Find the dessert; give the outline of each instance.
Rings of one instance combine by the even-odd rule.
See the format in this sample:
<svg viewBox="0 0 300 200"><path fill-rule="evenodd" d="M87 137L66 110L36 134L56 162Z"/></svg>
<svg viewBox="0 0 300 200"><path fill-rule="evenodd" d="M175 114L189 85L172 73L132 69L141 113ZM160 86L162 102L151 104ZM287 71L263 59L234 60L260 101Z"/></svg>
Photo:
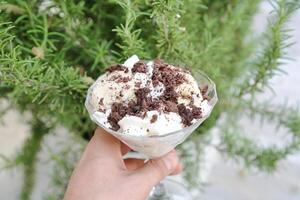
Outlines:
<svg viewBox="0 0 300 200"><path fill-rule="evenodd" d="M155 135L161 135L177 131L194 123L198 120L208 115L212 108L208 103L208 98L206 94L207 89L204 85L200 90L198 83L188 70L183 68L166 63L162 60L158 59L147 62L141 61L135 54L123 63L110 66L103 75L99 77L90 89L87 105L88 110L98 124L117 132L123 134L138 136Z"/></svg>

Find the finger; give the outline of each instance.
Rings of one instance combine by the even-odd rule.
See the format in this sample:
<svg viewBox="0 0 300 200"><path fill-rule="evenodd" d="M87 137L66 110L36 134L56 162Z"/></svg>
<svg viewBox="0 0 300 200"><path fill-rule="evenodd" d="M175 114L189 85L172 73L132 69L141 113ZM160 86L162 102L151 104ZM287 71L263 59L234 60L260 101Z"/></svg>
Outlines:
<svg viewBox="0 0 300 200"><path fill-rule="evenodd" d="M167 176L174 172L176 168L176 167L179 163L179 160L175 150L173 150L166 155L160 158L148 161L143 167L139 168L133 172L135 177L137 181L141 181L145 182L146 179L146 187L147 185L149 189L150 188L157 184Z"/></svg>
<svg viewBox="0 0 300 200"><path fill-rule="evenodd" d="M121 149L121 145L120 141L109 133L108 133L104 130L100 128L97 128L94 135L88 144L83 155L84 160L85 159L92 159L97 158L99 157L103 159L107 159L117 161L122 161Z"/></svg>
<svg viewBox="0 0 300 200"><path fill-rule="evenodd" d="M145 161L140 159L130 158L126 159L125 158L124 162L127 170L134 170L141 167L145 165Z"/></svg>
<svg viewBox="0 0 300 200"><path fill-rule="evenodd" d="M177 175L182 172L183 168L183 165L180 163L176 166L175 170L169 175Z"/></svg>
<svg viewBox="0 0 300 200"><path fill-rule="evenodd" d="M131 148L126 145L127 144L121 143L121 152L122 156L128 153L131 149Z"/></svg>

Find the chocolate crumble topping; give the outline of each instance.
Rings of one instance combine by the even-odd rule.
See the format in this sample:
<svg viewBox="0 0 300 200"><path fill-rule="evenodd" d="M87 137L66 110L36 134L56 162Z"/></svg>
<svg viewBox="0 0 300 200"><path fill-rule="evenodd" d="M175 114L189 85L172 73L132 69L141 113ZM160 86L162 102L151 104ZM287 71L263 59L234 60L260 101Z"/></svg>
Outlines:
<svg viewBox="0 0 300 200"><path fill-rule="evenodd" d="M115 81L117 83L125 83L133 79L131 78L133 77L127 76L118 75L114 75L110 77L109 81Z"/></svg>
<svg viewBox="0 0 300 200"><path fill-rule="evenodd" d="M202 87L199 87L200 90L203 98L203 100L208 100L208 101L212 99L210 98L212 97L208 96L207 92L208 90L208 85L206 85Z"/></svg>
<svg viewBox="0 0 300 200"><path fill-rule="evenodd" d="M140 87L142 83L140 81L135 83L135 87L140 88Z"/></svg>
<svg viewBox="0 0 300 200"><path fill-rule="evenodd" d="M153 115L150 121L150 123L155 123L153 122L157 121L158 116L157 115Z"/></svg>
<svg viewBox="0 0 300 200"><path fill-rule="evenodd" d="M136 102L132 100L132 102L131 100L128 104L128 114L130 115L134 115L134 116L138 115L139 111L140 111L140 107Z"/></svg>
<svg viewBox="0 0 300 200"><path fill-rule="evenodd" d="M202 113L201 108L194 106L192 106L192 110L193 118L198 119L202 117Z"/></svg>
<svg viewBox="0 0 300 200"><path fill-rule="evenodd" d="M145 87L146 88L141 88L137 90L136 90L135 94L137 98L137 102L142 101L146 99L148 94L150 93L150 89Z"/></svg>
<svg viewBox="0 0 300 200"><path fill-rule="evenodd" d="M135 93L137 100L137 104L139 105L140 109L140 111L144 111L143 112L147 111L147 108L149 104L148 102L150 101L150 97L147 97L150 92L150 89L148 88L142 88L138 89Z"/></svg>
<svg viewBox="0 0 300 200"><path fill-rule="evenodd" d="M126 90L130 89L130 85L125 85L124 89Z"/></svg>
<svg viewBox="0 0 300 200"><path fill-rule="evenodd" d="M118 83L125 83L131 80L133 78L129 77L120 77L115 81Z"/></svg>
<svg viewBox="0 0 300 200"><path fill-rule="evenodd" d="M173 112L178 113L178 109L176 103L175 103L171 101L165 101L165 111L169 112Z"/></svg>
<svg viewBox="0 0 300 200"><path fill-rule="evenodd" d="M103 107L104 103L103 102L104 98L101 98L99 102L99 106L100 106L98 109L99 112L101 112L105 113L106 111L105 107L104 109Z"/></svg>
<svg viewBox="0 0 300 200"><path fill-rule="evenodd" d="M105 104L103 102L104 98L101 98L99 102L99 105L103 106Z"/></svg>
<svg viewBox="0 0 300 200"><path fill-rule="evenodd" d="M205 95L207 93L208 89L208 85L206 85L202 87L199 87L200 90L202 95Z"/></svg>
<svg viewBox="0 0 300 200"><path fill-rule="evenodd" d="M152 83L154 87L158 85L160 81L161 83L162 81L161 72L160 74L159 69L155 64L154 67L152 77Z"/></svg>
<svg viewBox="0 0 300 200"><path fill-rule="evenodd" d="M176 87L181 84L187 82L184 73L191 73L185 69L178 68L168 64L160 59L154 60L152 77L143 88L140 88L142 83L139 81L135 82L135 94L136 100L131 100L126 103L113 103L110 114L108 117L108 121L112 127L113 130L117 131L120 127L118 123L121 119L127 115L137 116L143 118L145 117L147 111L156 110L160 112L171 112L178 113L182 120L183 126L188 126L192 124L193 119L198 119L202 117L202 113L201 108L195 106L193 97L190 95L182 98L190 99L190 103L187 107L183 104L178 104L177 100L179 96L182 96L175 91ZM154 87L158 86L159 84L163 84L164 88L163 94L157 97L153 98L149 94L150 92L151 80ZM132 73L147 73L147 66L144 62L140 61L133 65ZM126 76L117 75L110 78L117 83L126 83L133 78ZM128 72L128 68L122 65L119 64L113 65L107 69L108 72L121 71ZM206 94L209 86L204 86L206 87L200 88L203 98L208 98ZM155 123L158 119L158 115L153 115L149 123ZM123 97L124 93L120 91L118 98ZM127 83L123 88L124 90L130 88ZM98 103L103 106L103 97Z"/></svg>
<svg viewBox="0 0 300 200"><path fill-rule="evenodd" d="M205 94L204 96L203 94L203 100L211 101L209 100L211 100L211 96L210 98L209 96Z"/></svg>
<svg viewBox="0 0 300 200"><path fill-rule="evenodd" d="M154 65L160 65L165 63L164 60L160 59L161 58L156 58L154 61Z"/></svg>
<svg viewBox="0 0 300 200"><path fill-rule="evenodd" d="M111 125L113 130L117 131L120 127L118 124L119 121L127 114L128 110L127 106L121 103L113 103L111 108L111 112L109 116L108 117L108 121Z"/></svg>
<svg viewBox="0 0 300 200"><path fill-rule="evenodd" d="M114 71L124 71L126 74L128 72L128 68L120 64L114 64L116 65L111 65L110 67L105 70L110 73Z"/></svg>
<svg viewBox="0 0 300 200"><path fill-rule="evenodd" d="M185 82L186 82L186 80L183 74L178 70L175 70L178 68L171 67L167 64L162 61L163 60L156 59L154 62L154 66L152 78L152 83L154 87L158 85L160 81L165 86L165 90L162 98L167 101L171 101L175 103L177 103L178 94L176 93L175 88L177 86Z"/></svg>
<svg viewBox="0 0 300 200"><path fill-rule="evenodd" d="M171 101L177 103L178 94L176 93L174 87L172 86L166 86L166 88L163 95L164 100Z"/></svg>
<svg viewBox="0 0 300 200"><path fill-rule="evenodd" d="M107 110L103 108L99 108L98 111L101 112L105 113L106 111Z"/></svg>
<svg viewBox="0 0 300 200"><path fill-rule="evenodd" d="M132 72L134 73L136 72L141 73L145 73L147 72L147 68L146 64L140 61L138 62L133 65Z"/></svg>
<svg viewBox="0 0 300 200"><path fill-rule="evenodd" d="M180 104L176 107L178 107L178 112L182 119L182 123L187 126L191 125L191 121L193 120L193 117L194 119L192 111L182 104Z"/></svg>
<svg viewBox="0 0 300 200"><path fill-rule="evenodd" d="M157 111L163 110L164 106L164 102L163 104L162 100L156 99L155 100L151 100L149 103L149 107L147 108L151 111L152 110L159 110Z"/></svg>
<svg viewBox="0 0 300 200"><path fill-rule="evenodd" d="M161 61L159 62L154 62L154 68L153 70L152 81L158 82L157 81L161 82L166 86L170 85L177 86L185 82L186 82L185 78L181 71L176 68L169 65Z"/></svg>

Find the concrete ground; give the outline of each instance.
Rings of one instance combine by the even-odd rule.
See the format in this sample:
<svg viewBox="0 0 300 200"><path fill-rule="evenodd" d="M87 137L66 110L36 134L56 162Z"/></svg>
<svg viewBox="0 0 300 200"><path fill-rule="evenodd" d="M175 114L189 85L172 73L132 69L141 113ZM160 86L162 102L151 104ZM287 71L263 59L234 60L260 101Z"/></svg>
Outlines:
<svg viewBox="0 0 300 200"><path fill-rule="evenodd" d="M234 163L226 161L219 156L217 156L206 185L203 189L203 193L197 196L197 199L210 200L270 200L300 200L300 152L281 162L278 171L271 175L258 172L254 174L241 169ZM300 28L299 24L300 20L300 11L290 20L289 27L294 29L293 34L297 44L291 47L288 52L289 56L295 59L282 67L289 75L276 77L271 81L278 96L274 96L271 92L267 92L260 97L262 100L272 98L275 103L283 103L286 99L292 105L297 105L300 101L300 91L299 87L300 83ZM4 117L0 126L0 153L8 156L19 150L20 145L24 142L29 133L29 129L24 119L17 111L11 110ZM262 126L257 122L254 122L247 119L242 119L242 122L252 137L259 138L265 145L274 144L283 145L288 138L284 137L285 130L280 129L277 131L272 124L266 124ZM18 199L18 195L21 189L22 179L22 174L19 169L8 171L0 171L0 199L11 200ZM45 191L47 191L47 184L50 180L47 163L41 161L38 165L38 173L37 177L38 185L34 190L32 199L40 199ZM264 29L266 22L266 17L271 8L267 4L263 3L257 16L255 17L253 27L255 34L261 33ZM57 129L55 135L46 138L45 144L55 146L59 141L58 137L67 137L64 129ZM44 150L39 156L42 161L46 156L47 152ZM0 107L5 107L8 102L0 102Z"/></svg>

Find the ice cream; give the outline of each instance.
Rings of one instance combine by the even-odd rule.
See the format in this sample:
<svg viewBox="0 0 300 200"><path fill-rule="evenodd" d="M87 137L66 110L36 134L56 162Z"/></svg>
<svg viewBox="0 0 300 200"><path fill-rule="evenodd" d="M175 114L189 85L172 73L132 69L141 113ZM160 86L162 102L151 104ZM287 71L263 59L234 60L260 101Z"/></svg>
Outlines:
<svg viewBox="0 0 300 200"><path fill-rule="evenodd" d="M89 93L89 100L86 104L88 110L96 122L102 126L123 134L139 136L152 135L162 135L179 130L194 123L209 114L211 107L208 103L208 98L205 93L207 89L204 85L200 87L195 79L188 70L183 68L166 63L159 59L145 63L139 59L135 54L123 63L110 66L103 75L101 75L91 87Z"/></svg>

